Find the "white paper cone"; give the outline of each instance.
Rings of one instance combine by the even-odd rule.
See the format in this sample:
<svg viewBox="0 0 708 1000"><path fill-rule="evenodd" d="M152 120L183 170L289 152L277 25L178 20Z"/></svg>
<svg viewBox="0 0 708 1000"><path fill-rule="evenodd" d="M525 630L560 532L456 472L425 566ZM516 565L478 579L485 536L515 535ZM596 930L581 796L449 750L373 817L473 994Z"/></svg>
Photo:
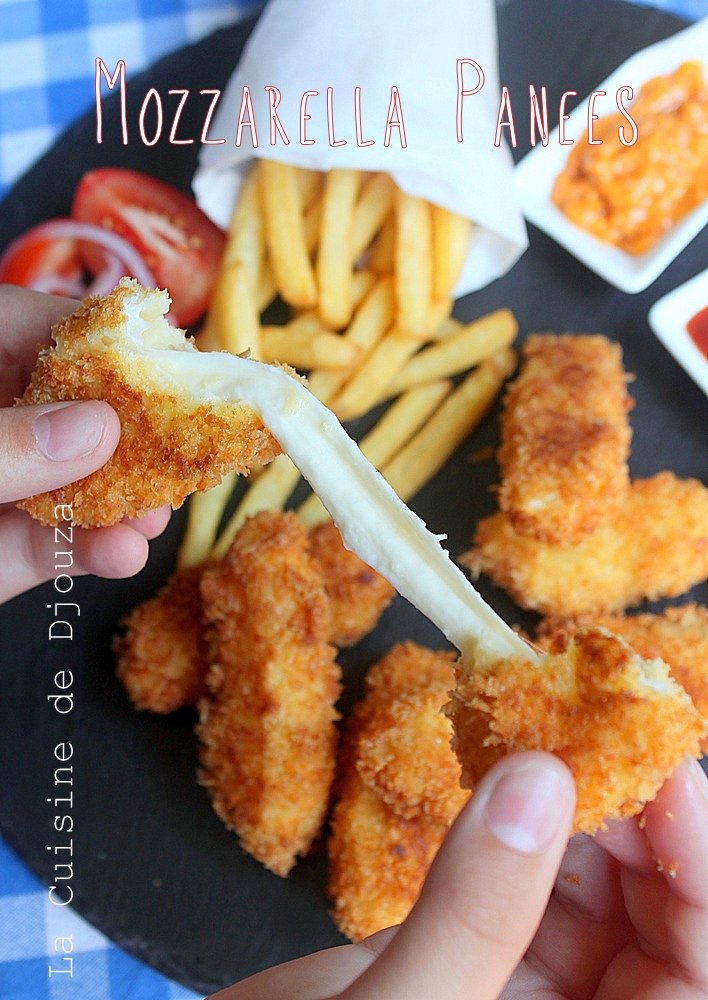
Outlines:
<svg viewBox="0 0 708 1000"><path fill-rule="evenodd" d="M222 97L209 132L210 138L225 138L224 144L203 146L193 185L198 204L222 227L228 223L245 166L254 155L314 169L350 168L388 172L402 189L470 218L476 223L466 264L455 294L461 295L482 287L508 270L528 246L525 226L514 196L511 155L505 145L493 146L499 96L496 23L492 0L417 0L356 0L270 0ZM463 143L456 139L457 59L474 59L486 74L483 90L463 101ZM392 128L389 147L384 146L384 131L393 85L400 93L408 147L401 148L398 129ZM253 148L251 130L244 128L241 147L234 144L244 86L251 90L259 147ZM291 142L270 144L269 98L264 86L279 88L282 99L276 111ZM374 146L357 146L354 113L354 88L361 87L362 138L374 140ZM300 102L305 91L319 91L307 103L306 137L315 144L300 144ZM331 146L326 111L326 88L331 88L335 140L346 139L346 145ZM478 75L471 66L465 70L465 86L473 87Z"/></svg>

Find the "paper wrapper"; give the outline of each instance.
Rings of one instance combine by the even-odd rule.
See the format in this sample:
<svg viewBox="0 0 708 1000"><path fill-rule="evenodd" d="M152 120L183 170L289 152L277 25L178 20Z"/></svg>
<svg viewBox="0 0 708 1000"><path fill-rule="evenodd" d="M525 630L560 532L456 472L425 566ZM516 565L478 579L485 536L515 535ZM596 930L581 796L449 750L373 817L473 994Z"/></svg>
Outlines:
<svg viewBox="0 0 708 1000"><path fill-rule="evenodd" d="M403 0L358 0L354 6L343 0L270 0L218 105L208 137L227 139L223 145L203 145L193 186L199 206L219 225L227 226L245 168L253 156L275 159L312 169L353 168L388 172L402 189L470 218L475 224L467 261L455 292L458 297L481 287L508 271L528 245L524 222L515 201L510 150L493 145L499 94L496 21L492 0L444 0L440 4ZM457 59L473 58L485 71L483 90L463 101L463 143L456 140ZM401 148L398 129L393 128L389 147L382 144L392 85L399 88L408 147ZM282 96L277 112L291 143L270 146L267 86L278 87ZM259 146L253 149L251 129L244 129L240 148L234 144L244 85L252 95ZM374 146L357 146L354 117L354 87L361 87L362 136L375 142ZM319 91L308 100L307 138L316 140L312 146L300 144L300 102L305 91ZM335 139L346 139L346 145L329 145L325 94L331 86ZM478 76L471 65L465 68L465 87L473 88Z"/></svg>

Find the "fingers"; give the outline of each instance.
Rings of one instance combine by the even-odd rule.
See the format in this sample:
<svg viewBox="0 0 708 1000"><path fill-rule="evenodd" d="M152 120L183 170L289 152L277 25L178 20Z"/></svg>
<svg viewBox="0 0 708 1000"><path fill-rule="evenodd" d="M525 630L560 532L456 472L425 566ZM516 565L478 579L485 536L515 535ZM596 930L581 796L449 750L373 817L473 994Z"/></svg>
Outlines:
<svg viewBox="0 0 708 1000"><path fill-rule="evenodd" d="M166 528L171 516L171 508L167 505L147 513L139 517L129 518L125 518L122 523L134 529L145 537L146 539L151 540L159 536Z"/></svg>
<svg viewBox="0 0 708 1000"><path fill-rule="evenodd" d="M114 410L106 403L95 401L81 401L8 408L0 410L0 466L4 470L0 484L0 503L16 500L59 487L82 478L103 465L113 454L120 436L120 423Z"/></svg>
<svg viewBox="0 0 708 1000"><path fill-rule="evenodd" d="M418 903L382 955L344 994L350 1000L399 996L411 1000L441 996L451 1000L469 998L472 983L475 1000L494 1000L519 962L541 921L570 832L575 804L575 791L570 773L562 762L548 754L530 753L506 757L489 772L450 831L432 867Z"/></svg>
<svg viewBox="0 0 708 1000"><path fill-rule="evenodd" d="M646 805L640 825L636 820L614 824L596 839L624 865L623 882L627 908L644 951L679 970L684 980L708 990L708 885L705 874L708 869L708 781L696 760L687 759L664 785L654 801Z"/></svg>
<svg viewBox="0 0 708 1000"><path fill-rule="evenodd" d="M708 881L705 876L708 871L708 781L699 763L693 759L686 759L662 788L654 801L645 807L645 832L654 856L659 862L672 891L690 905L708 911Z"/></svg>
<svg viewBox="0 0 708 1000"><path fill-rule="evenodd" d="M344 990L370 966L396 932L398 928L388 928L355 945L347 945L322 951L267 970L214 995L210 1000L314 1000L321 998L338 996Z"/></svg>
<svg viewBox="0 0 708 1000"><path fill-rule="evenodd" d="M514 977L514 985L504 992L504 1000L512 1000L533 995L533 987L539 988L550 979L560 996L573 996L580 982L590 997L594 995L610 963L632 937L632 928L626 913L621 884L619 863L588 836L579 835L572 838L562 862L551 899L537 933L526 955L523 974Z"/></svg>
<svg viewBox="0 0 708 1000"><path fill-rule="evenodd" d="M708 781L697 761L687 758L660 791L656 799L645 807L645 832L658 869L666 880L670 894L666 911L666 943L673 960L693 983L708 989L708 835Z"/></svg>
<svg viewBox="0 0 708 1000"><path fill-rule="evenodd" d="M49 343L51 326L76 309L79 303L72 299L44 294L12 285L0 285L0 369L12 365L33 365L36 358L38 343Z"/></svg>
<svg viewBox="0 0 708 1000"><path fill-rule="evenodd" d="M0 603L45 581L66 573L73 576L89 573L108 578L121 578L134 575L142 569L148 557L148 541L144 534L125 524L95 530L62 528L63 536L57 536L54 529L41 526L22 511L10 510L0 515Z"/></svg>

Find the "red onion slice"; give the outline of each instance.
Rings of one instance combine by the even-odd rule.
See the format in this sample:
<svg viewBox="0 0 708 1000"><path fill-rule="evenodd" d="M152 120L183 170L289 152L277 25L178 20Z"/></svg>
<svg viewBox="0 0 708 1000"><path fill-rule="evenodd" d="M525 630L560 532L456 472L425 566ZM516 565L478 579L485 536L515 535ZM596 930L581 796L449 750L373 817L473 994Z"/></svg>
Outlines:
<svg viewBox="0 0 708 1000"><path fill-rule="evenodd" d="M155 279L141 256L129 242L111 230L92 224L69 219L54 219L43 224L44 234L92 242L103 247L123 262L131 275L143 285L150 288L155 288Z"/></svg>
<svg viewBox="0 0 708 1000"><path fill-rule="evenodd" d="M89 295L102 295L106 294L114 288L118 282L128 271L127 265L126 267L119 258L112 253L106 252L106 265L95 277L84 294Z"/></svg>
<svg viewBox="0 0 708 1000"><path fill-rule="evenodd" d="M69 219L58 218L39 224L29 231L37 238L54 239L73 239L100 245L110 256L105 271L98 275L94 284L100 280L101 288L108 280L108 271L117 275L116 282L124 273L135 277L144 287L154 288L156 284L153 274L141 256L129 242L111 230L92 224ZM47 290L48 276L39 276L30 286L38 290ZM53 277L50 287L59 288L65 279ZM82 287L78 293L80 298L87 292ZM11 252L15 244L13 242L7 249L7 253ZM25 239L27 233L19 237L17 241ZM76 289L73 284L71 294L76 294Z"/></svg>

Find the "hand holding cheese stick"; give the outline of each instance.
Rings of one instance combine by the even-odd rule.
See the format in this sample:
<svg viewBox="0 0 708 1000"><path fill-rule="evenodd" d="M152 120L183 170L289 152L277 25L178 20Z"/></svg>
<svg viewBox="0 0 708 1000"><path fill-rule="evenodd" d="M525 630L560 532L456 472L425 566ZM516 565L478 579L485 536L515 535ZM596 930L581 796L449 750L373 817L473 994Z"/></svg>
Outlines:
<svg viewBox="0 0 708 1000"><path fill-rule="evenodd" d="M382 996L424 1000L437 995L450 1000L495 1000L500 996L529 1000L540 994L621 1000L628 995L697 998L708 989L708 974L703 957L708 950L708 886L703 876L708 864L708 784L696 761L683 763L640 818L616 823L595 842L574 838L565 850L575 794L569 773L551 755L532 753L509 757L491 770L446 837L414 909L403 924L383 930L359 944L331 949L270 969L217 994L212 1000L317 1000L379 1000Z"/></svg>
<svg viewBox="0 0 708 1000"><path fill-rule="evenodd" d="M8 285L0 289L0 306L4 319L3 338L0 350L0 489L0 550L4 553L0 570L0 603L55 576L57 546L54 529L42 526L14 506L14 501L80 479L101 467L113 454L120 438L120 425L114 410L106 402L42 403L21 409L11 408L14 397L24 390L26 379L22 373L35 364L38 342L49 340L50 327L74 309L77 303ZM64 571L73 575L93 574L110 578L128 577L140 571L148 558L148 540L160 534L169 522L169 511L164 506L141 518L132 518L101 530L70 529L65 523L64 530L72 539L72 562Z"/></svg>

